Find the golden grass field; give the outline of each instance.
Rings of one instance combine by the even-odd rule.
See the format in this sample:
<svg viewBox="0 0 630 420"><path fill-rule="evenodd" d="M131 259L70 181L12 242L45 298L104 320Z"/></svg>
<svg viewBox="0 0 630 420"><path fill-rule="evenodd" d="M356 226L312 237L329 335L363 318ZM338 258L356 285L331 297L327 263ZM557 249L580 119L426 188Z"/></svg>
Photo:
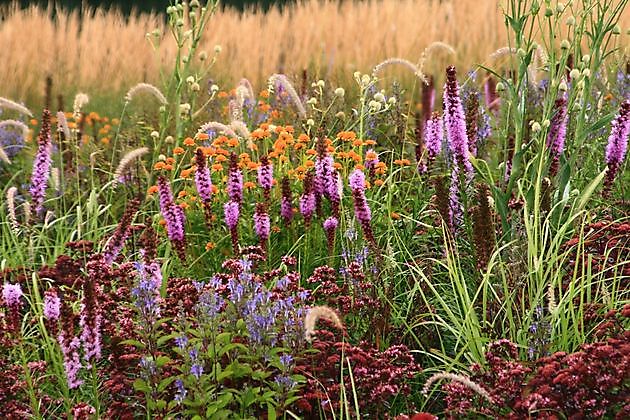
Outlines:
<svg viewBox="0 0 630 420"><path fill-rule="evenodd" d="M457 51L456 57L439 50L430 57L425 68L430 73L439 73L448 62L469 70L476 64L493 64L488 55L507 44L507 32L503 21L500 2L495 0L457 0L440 2L428 0L388 0L364 2L308 0L282 13L275 9L266 14L251 11L243 14L231 9L219 10L212 19L201 49L213 55L215 45L222 45L222 51L210 75L224 87L243 77L250 78L256 87L261 87L268 76L276 72L283 72L294 78L306 67L320 76L349 78L356 69L367 73L374 65L389 57L401 57L417 63L424 49L432 42L439 41L449 44ZM159 83L160 70L171 64L176 48L161 14L137 14L126 16L119 12L96 9L83 18L76 12L57 11L56 18L52 18L52 10L33 6L22 10L14 5L0 7L0 14L5 18L0 23L0 95L22 100L38 97L43 90L45 76L52 75L57 90L72 95L78 91L97 93L118 93L141 81ZM630 10L625 10L622 19L622 35L617 38L618 46L624 46L627 54L630 39L626 32L630 23ZM162 34L159 46L154 49L144 35L156 29Z"/></svg>

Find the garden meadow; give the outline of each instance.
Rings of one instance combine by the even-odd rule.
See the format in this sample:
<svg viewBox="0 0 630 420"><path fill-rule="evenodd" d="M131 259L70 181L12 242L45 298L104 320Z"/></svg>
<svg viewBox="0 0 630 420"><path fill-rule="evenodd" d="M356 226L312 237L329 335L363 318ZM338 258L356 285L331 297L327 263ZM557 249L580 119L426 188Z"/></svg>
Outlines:
<svg viewBox="0 0 630 420"><path fill-rule="evenodd" d="M621 419L630 417L630 176L627 153L630 130L630 12L627 0L556 0L305 2L280 10L234 12L212 1L174 1L163 13L123 15L115 10L66 11L59 8L0 6L0 58L0 338L0 417L8 419L130 419L134 418L249 419L431 419L452 418Z"/></svg>

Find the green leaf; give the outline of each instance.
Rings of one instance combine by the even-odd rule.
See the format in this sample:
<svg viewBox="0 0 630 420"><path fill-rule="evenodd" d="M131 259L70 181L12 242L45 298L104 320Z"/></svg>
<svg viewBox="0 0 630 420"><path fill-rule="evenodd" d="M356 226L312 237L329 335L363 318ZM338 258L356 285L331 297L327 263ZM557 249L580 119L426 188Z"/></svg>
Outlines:
<svg viewBox="0 0 630 420"><path fill-rule="evenodd" d="M171 359L167 356L159 356L156 360L156 366L159 368L163 367L165 365L171 361Z"/></svg>
<svg viewBox="0 0 630 420"><path fill-rule="evenodd" d="M137 340L133 340L131 339L129 340L125 340L120 342L120 345L130 345L135 347L139 349L145 349L146 347L143 343Z"/></svg>
<svg viewBox="0 0 630 420"><path fill-rule="evenodd" d="M173 382L178 378L174 376L169 376L171 377L167 377L160 381L158 385L158 392L162 392Z"/></svg>
<svg viewBox="0 0 630 420"><path fill-rule="evenodd" d="M151 389L147 383L147 382L142 379L138 378L133 383L134 389L138 391L147 393L151 391Z"/></svg>
<svg viewBox="0 0 630 420"><path fill-rule="evenodd" d="M587 186L581 194L579 198L578 205L578 210L582 210L591 197L594 192L598 187L603 180L606 174L606 170L604 170Z"/></svg>
<svg viewBox="0 0 630 420"><path fill-rule="evenodd" d="M267 419L270 420L275 420L276 418L276 411L274 406L270 403L268 403L267 406Z"/></svg>

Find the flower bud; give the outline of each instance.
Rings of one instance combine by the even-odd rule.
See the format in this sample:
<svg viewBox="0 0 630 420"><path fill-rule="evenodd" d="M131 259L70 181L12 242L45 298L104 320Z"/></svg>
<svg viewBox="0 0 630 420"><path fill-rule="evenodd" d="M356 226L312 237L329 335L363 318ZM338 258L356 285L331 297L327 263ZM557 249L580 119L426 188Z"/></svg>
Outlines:
<svg viewBox="0 0 630 420"><path fill-rule="evenodd" d="M207 52L205 51L201 51L198 56L200 61L205 61L207 58Z"/></svg>
<svg viewBox="0 0 630 420"><path fill-rule="evenodd" d="M501 92L505 90L505 86L503 82L498 82L496 85L496 92Z"/></svg>
<svg viewBox="0 0 630 420"><path fill-rule="evenodd" d="M217 54L221 53L222 49L222 46L218 44L214 46L214 50L215 54Z"/></svg>

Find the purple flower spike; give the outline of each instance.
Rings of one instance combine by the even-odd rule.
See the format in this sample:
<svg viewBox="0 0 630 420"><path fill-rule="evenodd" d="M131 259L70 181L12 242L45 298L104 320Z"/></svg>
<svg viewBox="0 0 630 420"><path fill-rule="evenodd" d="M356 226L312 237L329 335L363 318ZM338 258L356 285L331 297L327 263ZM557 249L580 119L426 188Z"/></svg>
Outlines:
<svg viewBox="0 0 630 420"><path fill-rule="evenodd" d="M290 184L288 177L284 177L282 180L282 188L281 211L281 217L283 218L285 225L289 225L293 218L292 195Z"/></svg>
<svg viewBox="0 0 630 420"><path fill-rule="evenodd" d="M443 128L443 119L435 112L430 119L426 122L425 139L426 149L427 147L428 159L431 161L435 159L442 151Z"/></svg>
<svg viewBox="0 0 630 420"><path fill-rule="evenodd" d="M159 176L157 182L160 201L160 208L163 216L166 222L167 233L169 238L174 241L184 241L184 229L185 217L181 208L174 203L173 197L170 185L164 176Z"/></svg>
<svg viewBox="0 0 630 420"><path fill-rule="evenodd" d="M264 244L269 237L270 233L270 218L266 210L266 206L262 203L258 203L253 217L254 219L254 225L255 231L261 242Z"/></svg>
<svg viewBox="0 0 630 420"><path fill-rule="evenodd" d="M200 198L206 203L210 202L212 197L212 183L209 169L207 165L206 158L201 148L196 151L195 161L197 168L195 172L195 182L198 193Z"/></svg>
<svg viewBox="0 0 630 420"><path fill-rule="evenodd" d="M231 201L238 203L239 205L242 203L243 189L243 175L241 171L238 166L237 157L233 152L230 156L230 162L228 175L227 188L228 195Z"/></svg>
<svg viewBox="0 0 630 420"><path fill-rule="evenodd" d="M568 120L567 107L567 98L563 95L555 101L555 113L552 118L547 139L547 147L550 148L552 161L550 169L550 175L554 177L557 173L560 154L561 156L565 146L566 132Z"/></svg>
<svg viewBox="0 0 630 420"><path fill-rule="evenodd" d="M447 81L444 90L444 121L449 148L458 163L462 166L469 177L473 174L473 168L469 158L469 150L468 139L466 131L465 115L461 99L459 93L459 88L456 76L456 71L454 66L447 67Z"/></svg>
<svg viewBox="0 0 630 420"><path fill-rule="evenodd" d="M630 134L630 100L626 100L621 105L619 114L612 124L611 132L609 137L605 155L607 166L607 171L604 189L604 195L608 195L613 182L627 153L628 142L628 138Z"/></svg>
<svg viewBox="0 0 630 420"><path fill-rule="evenodd" d="M61 301L55 289L50 289L45 292L44 297L44 305L43 314L46 319L50 321L54 321L58 320L60 315Z"/></svg>
<svg viewBox="0 0 630 420"><path fill-rule="evenodd" d="M30 192L32 200L32 206L37 214L43 210L43 205L52 161L51 157L52 145L50 122L51 115L48 109L44 109L42 117L42 126L38 138L38 150L33 165L33 169L31 179Z"/></svg>
<svg viewBox="0 0 630 420"><path fill-rule="evenodd" d="M269 161L268 156L263 156L259 159L261 164L258 168L257 173L257 179L260 186L265 190L271 190L273 183L273 165Z"/></svg>
<svg viewBox="0 0 630 420"><path fill-rule="evenodd" d="M228 228L231 230L235 229L237 226L240 214L239 203L232 201L228 201L224 206L224 210L225 222Z"/></svg>
<svg viewBox="0 0 630 420"><path fill-rule="evenodd" d="M20 300L23 294L20 284L16 284L4 283L2 291L2 295L6 306L10 308L21 308L21 302Z"/></svg>
<svg viewBox="0 0 630 420"><path fill-rule="evenodd" d="M365 190L365 175L361 170L357 169L350 174L349 178L349 182L350 188L354 191L359 190L357 191L364 192Z"/></svg>

